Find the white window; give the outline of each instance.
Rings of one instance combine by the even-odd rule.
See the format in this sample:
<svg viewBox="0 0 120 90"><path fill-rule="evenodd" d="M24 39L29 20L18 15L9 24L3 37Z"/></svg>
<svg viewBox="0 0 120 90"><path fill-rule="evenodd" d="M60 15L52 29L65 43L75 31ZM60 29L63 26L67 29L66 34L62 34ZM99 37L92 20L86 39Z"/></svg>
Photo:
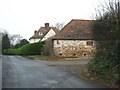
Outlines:
<svg viewBox="0 0 120 90"><path fill-rule="evenodd" d="M43 35L43 33L41 32L39 32L39 35Z"/></svg>

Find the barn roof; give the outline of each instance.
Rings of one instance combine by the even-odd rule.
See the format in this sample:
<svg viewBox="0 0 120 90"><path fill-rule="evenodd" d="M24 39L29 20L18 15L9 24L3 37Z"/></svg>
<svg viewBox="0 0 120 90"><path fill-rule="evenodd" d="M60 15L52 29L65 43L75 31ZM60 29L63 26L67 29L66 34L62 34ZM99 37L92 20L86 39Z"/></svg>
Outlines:
<svg viewBox="0 0 120 90"><path fill-rule="evenodd" d="M75 19L71 20L58 34L52 39L65 39L65 40L69 39L78 40L79 39L81 40L84 39L82 40L87 39L94 39L93 32L93 26L95 21L93 20L86 20Z"/></svg>

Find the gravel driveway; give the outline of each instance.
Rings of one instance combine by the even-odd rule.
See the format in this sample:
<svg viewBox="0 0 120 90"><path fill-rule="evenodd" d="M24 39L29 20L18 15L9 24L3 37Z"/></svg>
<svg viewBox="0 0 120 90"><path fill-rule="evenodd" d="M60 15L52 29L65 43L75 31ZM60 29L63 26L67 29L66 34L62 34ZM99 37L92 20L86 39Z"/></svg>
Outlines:
<svg viewBox="0 0 120 90"><path fill-rule="evenodd" d="M86 78L88 77L86 77L82 76L86 74L87 76L87 71L86 64L91 60L89 59L80 59L76 58L78 59L73 58L73 59L57 60L59 61L55 60L57 61L40 60L42 61L38 60L41 62L51 66L57 67L65 71L75 75L79 77Z"/></svg>
<svg viewBox="0 0 120 90"><path fill-rule="evenodd" d="M66 65L86 65L89 61L89 59L69 59L71 60L67 59L69 60L61 60L55 61L51 61L45 60L47 61L43 60L40 62L42 62L49 65L54 65L52 66L57 65L63 65L61 66Z"/></svg>
<svg viewBox="0 0 120 90"><path fill-rule="evenodd" d="M83 78L87 80L92 80L98 83L100 83L108 86L108 84L103 81L97 79L92 76L91 77L87 70L86 65L90 60L91 59L86 58L88 59L82 58L84 59L79 58L81 59L77 58L75 58L71 59L73 58L69 58L64 60L60 60L56 61L58 60L53 61L49 60L51 61L46 60L42 60L39 62L41 62L54 67L57 67L65 71L66 72L68 72L79 78Z"/></svg>

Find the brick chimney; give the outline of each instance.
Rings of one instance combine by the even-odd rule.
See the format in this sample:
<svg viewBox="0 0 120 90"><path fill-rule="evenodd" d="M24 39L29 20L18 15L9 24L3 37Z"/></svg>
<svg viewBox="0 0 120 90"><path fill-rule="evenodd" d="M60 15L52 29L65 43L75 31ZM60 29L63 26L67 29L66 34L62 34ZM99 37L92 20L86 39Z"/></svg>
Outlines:
<svg viewBox="0 0 120 90"><path fill-rule="evenodd" d="M34 35L38 32L35 30L34 33Z"/></svg>
<svg viewBox="0 0 120 90"><path fill-rule="evenodd" d="M49 29L49 23L45 23L45 27L48 31Z"/></svg>

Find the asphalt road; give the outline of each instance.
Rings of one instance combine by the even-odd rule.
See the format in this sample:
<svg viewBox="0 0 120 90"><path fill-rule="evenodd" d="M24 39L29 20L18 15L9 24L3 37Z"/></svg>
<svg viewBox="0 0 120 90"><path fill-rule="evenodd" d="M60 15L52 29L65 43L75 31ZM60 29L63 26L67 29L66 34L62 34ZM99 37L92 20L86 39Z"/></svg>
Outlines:
<svg viewBox="0 0 120 90"><path fill-rule="evenodd" d="M0 90L2 89L2 57L0 53Z"/></svg>
<svg viewBox="0 0 120 90"><path fill-rule="evenodd" d="M2 88L105 88L105 86L92 81L81 79L74 76L69 73L62 70L56 67L49 66L41 61L35 61L28 59L25 58L20 56L2 56Z"/></svg>

